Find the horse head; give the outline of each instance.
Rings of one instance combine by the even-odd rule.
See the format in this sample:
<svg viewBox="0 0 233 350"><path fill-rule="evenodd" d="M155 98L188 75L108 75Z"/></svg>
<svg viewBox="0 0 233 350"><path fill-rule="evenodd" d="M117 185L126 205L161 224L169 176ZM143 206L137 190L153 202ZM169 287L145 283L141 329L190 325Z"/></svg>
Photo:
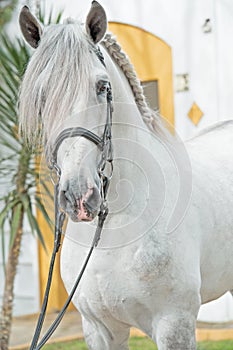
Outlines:
<svg viewBox="0 0 233 350"><path fill-rule="evenodd" d="M61 172L59 197L61 206L69 215L73 221L91 221L99 211L103 192L103 180L102 172L109 157L111 130L111 88L110 79L105 67L104 59L98 44L105 34L107 26L106 11L94 0L84 25L69 19L63 24L49 26L43 30L39 23L26 6L22 10L20 16L20 27L25 39L32 47L36 49L28 65L22 86L20 107L22 118L22 125L26 132L33 139L42 125L44 140L49 158L53 155ZM34 114L34 119L28 116Z"/></svg>

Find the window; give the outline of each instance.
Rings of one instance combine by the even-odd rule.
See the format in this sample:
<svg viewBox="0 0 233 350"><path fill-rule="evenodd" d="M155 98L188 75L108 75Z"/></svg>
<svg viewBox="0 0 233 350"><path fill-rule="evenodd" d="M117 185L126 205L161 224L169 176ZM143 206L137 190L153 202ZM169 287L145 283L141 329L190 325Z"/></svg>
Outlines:
<svg viewBox="0 0 233 350"><path fill-rule="evenodd" d="M159 100L158 85L158 81L154 80L155 81L150 81L142 82L143 90L144 90L144 94L146 98L148 104L150 108L157 111L158 109L159 111Z"/></svg>

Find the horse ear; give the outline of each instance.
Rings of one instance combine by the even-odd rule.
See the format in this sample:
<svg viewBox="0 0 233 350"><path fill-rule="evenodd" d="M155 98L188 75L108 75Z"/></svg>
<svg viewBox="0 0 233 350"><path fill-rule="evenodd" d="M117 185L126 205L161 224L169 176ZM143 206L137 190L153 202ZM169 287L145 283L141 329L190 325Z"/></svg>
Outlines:
<svg viewBox="0 0 233 350"><path fill-rule="evenodd" d="M87 32L91 37L95 45L96 44L104 37L107 29L107 19L105 11L101 5L96 1L92 1L92 5L87 17L86 22L86 30Z"/></svg>
<svg viewBox="0 0 233 350"><path fill-rule="evenodd" d="M41 37L42 32L42 28L37 20L32 14L27 6L24 6L21 11L20 13L19 20L20 27L23 35L25 39L33 48L37 48Z"/></svg>

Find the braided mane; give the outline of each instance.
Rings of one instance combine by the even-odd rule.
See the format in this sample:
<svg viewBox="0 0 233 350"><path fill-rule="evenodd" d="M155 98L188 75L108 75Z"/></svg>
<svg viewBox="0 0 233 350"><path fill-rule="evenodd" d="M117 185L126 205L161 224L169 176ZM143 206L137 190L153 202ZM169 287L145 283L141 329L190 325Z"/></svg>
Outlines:
<svg viewBox="0 0 233 350"><path fill-rule="evenodd" d="M141 83L137 76L137 74L133 66L125 52L122 49L120 45L117 41L115 36L110 33L107 33L104 38L101 42L107 50L110 55L120 67L125 75L131 87L137 105L141 115L144 122L148 127L151 131L161 134L168 134L167 130L162 124L161 118L157 112L150 109L147 103Z"/></svg>

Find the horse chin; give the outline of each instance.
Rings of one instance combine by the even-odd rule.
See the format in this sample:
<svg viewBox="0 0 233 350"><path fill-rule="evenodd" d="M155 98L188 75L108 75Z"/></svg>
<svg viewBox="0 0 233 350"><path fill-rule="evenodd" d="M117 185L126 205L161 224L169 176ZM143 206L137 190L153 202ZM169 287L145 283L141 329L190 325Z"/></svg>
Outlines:
<svg viewBox="0 0 233 350"><path fill-rule="evenodd" d="M72 221L77 222L91 222L96 216L98 212L97 210L90 210L86 204L85 206L85 202L80 202L79 209L76 209L71 212L69 212L67 213Z"/></svg>
<svg viewBox="0 0 233 350"><path fill-rule="evenodd" d="M88 213L84 213L84 214L80 212L79 211L77 218L78 218L78 222L89 222L93 220L95 216L95 215Z"/></svg>
<svg viewBox="0 0 233 350"><path fill-rule="evenodd" d="M96 215L97 214L88 214L84 215L79 213L78 214L76 210L75 212L69 213L68 214L70 218L73 222L89 222L93 221Z"/></svg>

